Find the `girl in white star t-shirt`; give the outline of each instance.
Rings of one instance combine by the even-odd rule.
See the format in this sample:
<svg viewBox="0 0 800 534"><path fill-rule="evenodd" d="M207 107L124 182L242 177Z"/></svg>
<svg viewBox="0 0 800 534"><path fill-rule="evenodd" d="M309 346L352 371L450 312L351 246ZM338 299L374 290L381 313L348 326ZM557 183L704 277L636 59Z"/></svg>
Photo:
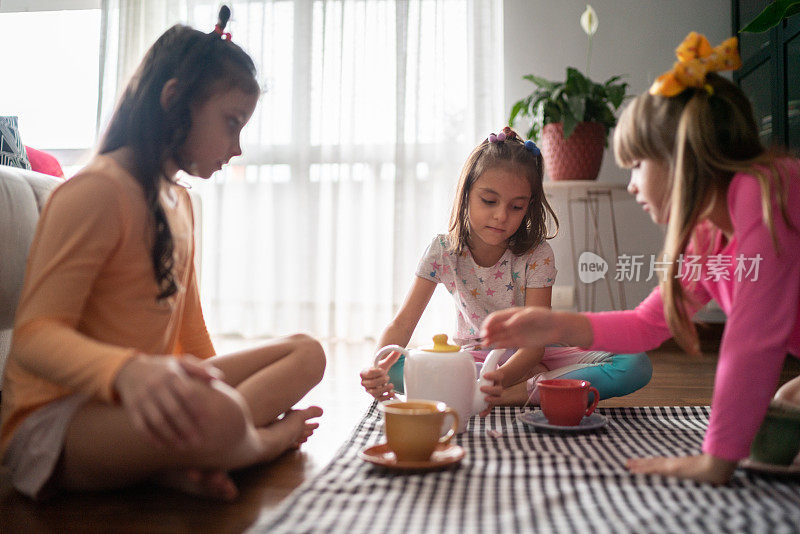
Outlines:
<svg viewBox="0 0 800 534"><path fill-rule="evenodd" d="M556 234L548 235L548 215L557 230L558 222L543 193L543 161L540 151L532 141L523 142L511 128L504 128L502 133L490 136L473 150L462 170L450 218L449 233L436 236L420 261L414 281L398 313L382 333L378 346L407 344L438 283L442 283L454 299L457 312L456 343L470 350L477 363L481 364L489 352L481 346L479 334L482 322L492 312L515 306L550 306L556 271L553 252L546 240ZM614 354L561 346L509 350L496 371L485 376L495 384L482 388L490 405L538 403L537 381L547 378L575 378L590 381L603 399L628 394L648 384L652 370L647 354ZM376 399L383 400L394 396L395 389L402 392L402 355L394 351L376 365L361 371L362 386Z"/></svg>

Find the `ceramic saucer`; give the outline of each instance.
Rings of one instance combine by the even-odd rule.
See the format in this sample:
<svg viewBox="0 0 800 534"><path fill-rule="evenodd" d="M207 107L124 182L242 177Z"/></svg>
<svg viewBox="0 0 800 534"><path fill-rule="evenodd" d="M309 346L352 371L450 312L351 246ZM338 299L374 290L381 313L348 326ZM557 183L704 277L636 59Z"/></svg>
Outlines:
<svg viewBox="0 0 800 534"><path fill-rule="evenodd" d="M788 465L772 464L760 462L748 458L741 461L739 466L749 471L765 474L792 477L800 477L800 463L795 462L795 463Z"/></svg>
<svg viewBox="0 0 800 534"><path fill-rule="evenodd" d="M393 453L388 447L388 443L383 443L365 448L359 451L358 455L362 460L391 469L404 470L422 470L437 469L457 463L466 456L463 448L457 445L452 444L444 445L437 445L430 459L426 461L398 461Z"/></svg>
<svg viewBox="0 0 800 534"><path fill-rule="evenodd" d="M580 423L575 426L563 426L550 424L542 411L536 411L518 414L517 419L526 424L539 429L563 432L579 432L597 429L605 426L608 420L605 416L597 413L593 413L588 416L584 416Z"/></svg>

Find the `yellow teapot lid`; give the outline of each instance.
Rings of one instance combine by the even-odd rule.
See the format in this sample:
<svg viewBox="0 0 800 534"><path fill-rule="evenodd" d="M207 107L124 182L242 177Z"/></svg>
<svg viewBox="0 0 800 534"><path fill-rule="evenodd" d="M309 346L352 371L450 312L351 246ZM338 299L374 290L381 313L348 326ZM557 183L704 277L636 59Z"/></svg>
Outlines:
<svg viewBox="0 0 800 534"><path fill-rule="evenodd" d="M419 349L428 352L459 352L461 349L461 347L457 345L452 345L448 343L448 336L445 334L438 334L433 336L433 346L427 346Z"/></svg>

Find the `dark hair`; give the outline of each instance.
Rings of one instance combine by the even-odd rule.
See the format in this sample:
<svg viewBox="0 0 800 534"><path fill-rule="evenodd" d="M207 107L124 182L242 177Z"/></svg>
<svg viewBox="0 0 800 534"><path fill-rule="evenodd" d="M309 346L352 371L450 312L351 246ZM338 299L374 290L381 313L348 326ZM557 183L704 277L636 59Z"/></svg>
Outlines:
<svg viewBox="0 0 800 534"><path fill-rule="evenodd" d="M230 16L230 10L224 5L219 14L218 31L204 33L184 25L175 25L162 34L148 50L117 104L97 152L104 154L126 146L133 151L133 174L143 189L153 228L153 239L151 254L155 278L159 288L158 299L169 297L178 290L173 274L173 238L164 210L158 198L161 181L167 179L164 172L167 161L174 160L182 170L186 170L180 151L191 128L191 106L203 103L213 95L235 87L250 95L260 93L254 62L240 47L221 35ZM167 81L177 80L175 96L166 109L161 104L162 91Z"/></svg>
<svg viewBox="0 0 800 534"><path fill-rule="evenodd" d="M509 238L508 247L514 254L522 254L543 241L554 237L558 231L558 219L547 201L543 189L544 163L540 152L527 150L524 143L514 131L505 127L504 132L507 136L504 141L491 142L487 138L473 150L464 165L459 180L450 218L448 239L450 250L458 254L467 246L470 229L468 209L470 192L474 184L483 173L490 169L502 167L517 171L527 180L531 189L531 198L524 218L516 232ZM548 235L548 213L555 226L555 230L552 235Z"/></svg>

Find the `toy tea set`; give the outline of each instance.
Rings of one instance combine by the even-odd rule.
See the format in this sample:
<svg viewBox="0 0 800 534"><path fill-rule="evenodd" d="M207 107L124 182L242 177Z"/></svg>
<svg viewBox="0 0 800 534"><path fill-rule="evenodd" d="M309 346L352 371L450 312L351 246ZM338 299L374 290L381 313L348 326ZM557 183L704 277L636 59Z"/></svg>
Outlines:
<svg viewBox="0 0 800 534"><path fill-rule="evenodd" d="M469 418L489 407L480 388L491 383L483 375L496 369L505 350L491 350L478 374L472 355L458 346L449 344L446 335L433 336L433 345L410 351L397 345L390 345L377 350L375 364L393 351L402 353L402 357L389 373L390 380L405 397L382 402L378 408L383 412L386 442L366 448L358 454L363 460L393 469L434 469L458 463L466 455L463 448L450 442L453 436L466 430ZM606 418L594 412L599 400L599 392L588 381L571 379L554 379L538 381L541 410L522 413L516 419L539 430L570 432L598 429L606 424ZM740 463L745 469L776 475L800 476L800 408L773 402L752 444L750 457ZM589 393L593 393L593 400L589 404Z"/></svg>
<svg viewBox="0 0 800 534"><path fill-rule="evenodd" d="M447 342L447 335L440 334L433 337L433 345L411 350L395 345L389 345L378 350L375 356L375 365L392 352L402 353L401 360L389 371L389 377L398 392L405 392L405 397L382 402L378 405L384 416L385 443L366 448L359 453L360 458L372 463L395 469L421 469L438 468L459 462L465 455L464 449L450 442L454 435L465 431L470 417L489 407L480 388L492 383L483 376L497 368L499 359L505 354L505 350L492 350L478 373L471 353ZM532 413L521 414L518 418L526 424L545 429L587 430L605 424L605 418L593 413L599 399L597 391L587 381L555 379L539 382L543 412L535 412L536 420L528 420ZM588 392L594 392L593 404L588 403Z"/></svg>
<svg viewBox="0 0 800 534"><path fill-rule="evenodd" d="M796 477L800 476L800 410L797 406L774 400L770 405L763 421L751 445L750 456L740 463L741 467L753 471L774 475Z"/></svg>

